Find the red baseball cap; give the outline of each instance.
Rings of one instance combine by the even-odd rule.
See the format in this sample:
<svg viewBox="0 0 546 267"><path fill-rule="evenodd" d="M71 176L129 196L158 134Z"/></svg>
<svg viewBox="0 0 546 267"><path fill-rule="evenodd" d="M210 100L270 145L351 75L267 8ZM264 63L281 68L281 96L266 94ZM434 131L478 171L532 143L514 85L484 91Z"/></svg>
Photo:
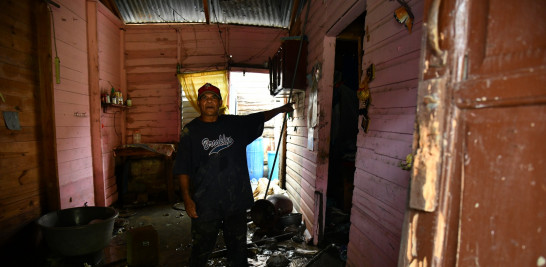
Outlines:
<svg viewBox="0 0 546 267"><path fill-rule="evenodd" d="M200 99L206 92L210 92L214 94L221 100L223 100L222 99L219 88L209 83L207 83L198 89L198 99Z"/></svg>

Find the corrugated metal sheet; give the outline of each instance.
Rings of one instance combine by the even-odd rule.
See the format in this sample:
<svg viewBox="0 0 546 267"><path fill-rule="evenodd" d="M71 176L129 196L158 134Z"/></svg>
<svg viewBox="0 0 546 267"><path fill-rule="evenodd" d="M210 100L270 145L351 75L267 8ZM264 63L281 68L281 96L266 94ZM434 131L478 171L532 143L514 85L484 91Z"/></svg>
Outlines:
<svg viewBox="0 0 546 267"><path fill-rule="evenodd" d="M288 28L294 0L209 0L207 10L205 10L204 0L115 0L116 5L124 23L129 24L162 23L207 23L207 13L211 23L232 24L260 26L267 27Z"/></svg>
<svg viewBox="0 0 546 267"><path fill-rule="evenodd" d="M178 0L115 0L115 2L124 22L128 24L159 23L202 23L206 22L203 1L201 0L186 0L182 1Z"/></svg>

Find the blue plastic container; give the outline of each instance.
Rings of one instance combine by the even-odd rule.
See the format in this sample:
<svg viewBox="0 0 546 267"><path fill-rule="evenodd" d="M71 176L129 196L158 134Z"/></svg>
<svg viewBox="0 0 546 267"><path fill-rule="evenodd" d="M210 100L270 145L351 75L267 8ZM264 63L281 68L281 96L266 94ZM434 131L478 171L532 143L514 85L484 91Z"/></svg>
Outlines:
<svg viewBox="0 0 546 267"><path fill-rule="evenodd" d="M246 151L247 157L247 163L249 174L251 180L257 180L264 177L263 169L264 167L264 158L263 139L264 138L260 137L255 139L251 144L247 145Z"/></svg>
<svg viewBox="0 0 546 267"><path fill-rule="evenodd" d="M275 159L275 157L276 151L268 151L268 175L271 173L273 162ZM277 155L277 160L276 158L275 166L271 175L271 180L277 180L278 178L278 167L280 159L280 155Z"/></svg>

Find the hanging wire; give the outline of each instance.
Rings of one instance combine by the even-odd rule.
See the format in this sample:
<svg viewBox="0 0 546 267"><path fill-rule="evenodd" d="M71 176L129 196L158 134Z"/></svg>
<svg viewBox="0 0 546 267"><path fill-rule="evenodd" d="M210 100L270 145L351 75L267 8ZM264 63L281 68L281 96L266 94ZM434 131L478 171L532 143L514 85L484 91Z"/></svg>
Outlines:
<svg viewBox="0 0 546 267"><path fill-rule="evenodd" d="M265 46L259 51L245 60L237 63L245 63L250 61L256 57L262 56L265 52L267 52L268 47L269 47L277 41L279 37L282 33L284 31L280 30L279 31L279 32L275 38L273 38L269 45Z"/></svg>
<svg viewBox="0 0 546 267"><path fill-rule="evenodd" d="M55 55L57 58L57 50L56 41L55 26L53 14L51 7L48 5L47 5L50 12L50 14L52 22L52 26L54 42Z"/></svg>
<svg viewBox="0 0 546 267"><path fill-rule="evenodd" d="M47 6L50 12L51 17L53 34L55 54L55 60L54 58L55 66L55 71L56 83L59 84L60 84L60 60L58 56L56 43L56 39L55 26L53 14L52 10L49 4Z"/></svg>
<svg viewBox="0 0 546 267"><path fill-rule="evenodd" d="M291 103L292 99L292 96L296 78L296 74L301 56L302 48L305 36L305 32L307 23L310 6L310 0L306 1L307 7L304 24L302 30L300 42L299 49L294 69L294 72L290 89L289 94L288 103ZM278 155L280 146L282 139L282 135L286 128L287 114L285 112L283 122L281 129L281 133L277 147L271 170L267 170L271 173L268 176L268 183L265 192L264 197L264 201L267 197L267 193L271 182L271 174L273 173Z"/></svg>
<svg viewBox="0 0 546 267"><path fill-rule="evenodd" d="M227 58L228 62L228 66L231 61L231 57L230 56L227 52L227 50L224 41L222 37L222 32L219 26L219 22L214 8L214 4L213 6L211 2L211 9L215 18L217 27L218 29L220 40L223 46L224 52L224 56Z"/></svg>

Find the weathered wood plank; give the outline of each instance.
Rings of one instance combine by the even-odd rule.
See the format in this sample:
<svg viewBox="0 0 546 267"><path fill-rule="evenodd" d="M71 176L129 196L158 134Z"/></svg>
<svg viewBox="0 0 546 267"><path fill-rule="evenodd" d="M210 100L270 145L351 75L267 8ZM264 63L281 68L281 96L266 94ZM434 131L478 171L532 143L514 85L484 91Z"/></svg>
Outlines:
<svg viewBox="0 0 546 267"><path fill-rule="evenodd" d="M16 131L10 130L4 127L0 127L0 143L9 142L25 142L32 141L36 140L38 136L37 134L36 127L29 127L21 126L21 130L20 131Z"/></svg>
<svg viewBox="0 0 546 267"><path fill-rule="evenodd" d="M0 176L0 199L4 200L8 202L14 202L23 199L27 198L29 194L33 194L37 191L39 191L40 183L39 185L40 170L37 168L29 168L22 170L15 170L11 172L2 173Z"/></svg>
<svg viewBox="0 0 546 267"><path fill-rule="evenodd" d="M370 108L369 115L371 119L369 127L369 131L376 131L393 133L408 134L412 134L414 126L415 120L415 115L416 109L412 107L410 108L392 108L386 109ZM363 119L361 117L359 120Z"/></svg>
<svg viewBox="0 0 546 267"><path fill-rule="evenodd" d="M353 195L353 205L364 213L368 215L378 221L378 223L391 232L401 237L401 227L404 216L404 210L397 210L381 201L366 193L359 188L354 188Z"/></svg>
<svg viewBox="0 0 546 267"><path fill-rule="evenodd" d="M389 259L387 255L380 250L374 243L373 240L371 240L365 235L357 228L351 226L350 233L351 238L348 245L347 254L348 257L347 262L347 266L353 266L357 267L362 266L374 266L395 267L397 262L392 260L394 259Z"/></svg>
<svg viewBox="0 0 546 267"><path fill-rule="evenodd" d="M90 179L92 178L94 174L92 166L87 168L84 168L76 170L72 172L68 172L61 174L59 174L59 186L63 187L71 183L76 182L80 180Z"/></svg>
<svg viewBox="0 0 546 267"><path fill-rule="evenodd" d="M80 170L89 169L92 165L90 154L89 157L82 158L64 162L60 162L58 163L58 167L59 177L63 176L66 177Z"/></svg>
<svg viewBox="0 0 546 267"><path fill-rule="evenodd" d="M75 182L67 184L61 188L61 209L72 207L79 207L84 206L86 202L90 206L94 206L95 202L92 176L87 179L81 179Z"/></svg>
<svg viewBox="0 0 546 267"><path fill-rule="evenodd" d="M354 233L354 230L358 229L362 234L367 239L377 247L377 249L374 254L369 254L369 258L371 259L384 261L388 265L379 265L382 266L396 266L396 262L398 257L400 237L386 230L371 217L367 214L363 213L358 209L353 206L351 213L351 233ZM357 241L359 249L362 253L368 253L372 251L361 250L366 247L359 241L351 239L351 242Z"/></svg>
<svg viewBox="0 0 546 267"><path fill-rule="evenodd" d="M60 127L56 127L57 139L68 138L89 137L90 135L89 127L71 126L58 126Z"/></svg>
<svg viewBox="0 0 546 267"><path fill-rule="evenodd" d="M386 179L384 179L357 168L355 172L355 179L354 186L359 189L365 192L369 195L379 200L397 210L403 212L408 204L406 203L407 197L407 186L405 187L395 184ZM409 184L409 181L405 182Z"/></svg>
<svg viewBox="0 0 546 267"><path fill-rule="evenodd" d="M38 189L32 193L28 193L25 198L20 200L14 201L7 201L0 198L0 221L8 220L11 218L17 218L20 214L24 214L28 212L33 213L38 219L40 210L39 207L40 203L40 199Z"/></svg>
<svg viewBox="0 0 546 267"><path fill-rule="evenodd" d="M418 66L420 55L420 51L415 51L392 60L386 61L380 61L378 60L369 62L375 64L376 71L376 75L374 80L370 83L370 87L372 98L373 98L374 87L387 85L410 80L416 80L419 74L417 65ZM368 65L365 66L367 69Z"/></svg>
<svg viewBox="0 0 546 267"><path fill-rule="evenodd" d="M0 220L0 225L2 225L2 230L0 233L0 243L5 244L8 240L13 238L13 233L17 233L30 224L35 223L35 220L41 215L41 211L38 205L34 205L32 208L28 209L20 210L19 208L20 213L17 214L17 216L7 217L6 219ZM18 210L16 205L11 207L6 207L6 209Z"/></svg>
<svg viewBox="0 0 546 267"><path fill-rule="evenodd" d="M407 154L411 153L412 145L413 135L407 134L403 134L384 132L369 131L366 135L366 138L359 138L356 146L371 150L380 155L388 156L396 159L405 160Z"/></svg>
<svg viewBox="0 0 546 267"><path fill-rule="evenodd" d="M373 93L372 100L374 108L399 108L416 107L416 102L418 82L417 78L410 80L396 83L383 86L375 86L373 89Z"/></svg>

